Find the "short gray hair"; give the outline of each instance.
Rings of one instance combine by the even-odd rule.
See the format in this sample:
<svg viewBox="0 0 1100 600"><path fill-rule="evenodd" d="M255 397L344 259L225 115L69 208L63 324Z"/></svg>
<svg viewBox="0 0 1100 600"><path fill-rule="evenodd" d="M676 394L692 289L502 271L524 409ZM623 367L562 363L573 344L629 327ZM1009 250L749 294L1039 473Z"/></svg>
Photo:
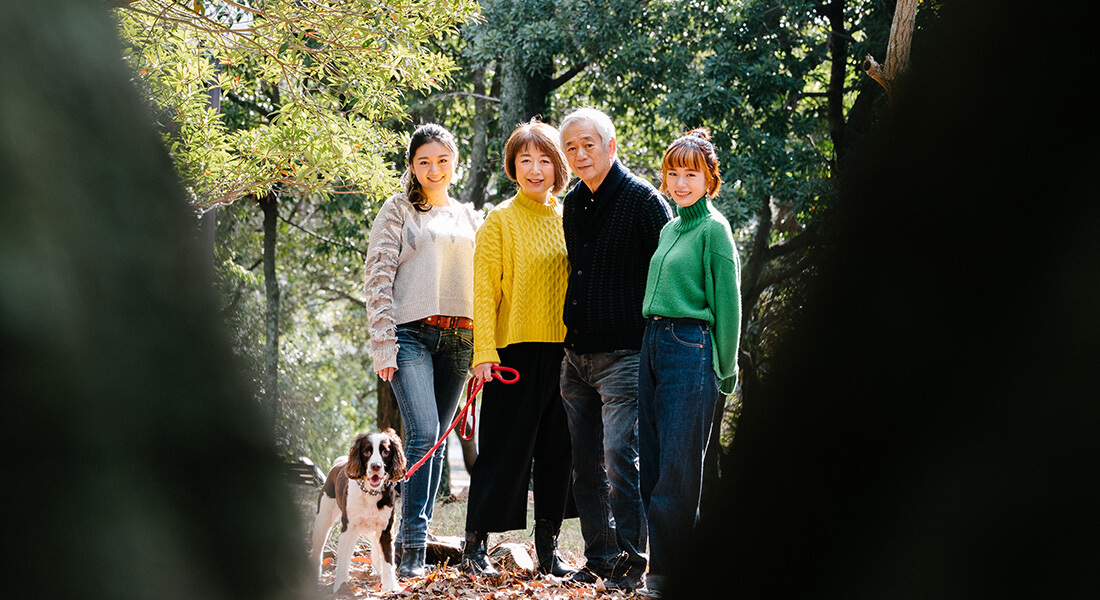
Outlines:
<svg viewBox="0 0 1100 600"><path fill-rule="evenodd" d="M583 107L572 112L564 118L558 128L560 133L562 147L565 147L564 133L567 127L575 122L583 121L587 121L591 123L600 137L606 149L610 147L611 140L615 138L615 128L609 116L602 112L594 108L588 107Z"/></svg>

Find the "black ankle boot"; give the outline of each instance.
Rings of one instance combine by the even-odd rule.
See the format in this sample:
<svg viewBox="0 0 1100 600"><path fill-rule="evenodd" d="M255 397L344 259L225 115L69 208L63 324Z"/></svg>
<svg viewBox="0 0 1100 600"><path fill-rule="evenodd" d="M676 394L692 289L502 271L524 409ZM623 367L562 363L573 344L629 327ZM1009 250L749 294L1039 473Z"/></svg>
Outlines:
<svg viewBox="0 0 1100 600"><path fill-rule="evenodd" d="M426 572L425 565L426 547L410 548L403 549L401 561L396 574L400 577L416 577L423 576Z"/></svg>
<svg viewBox="0 0 1100 600"><path fill-rule="evenodd" d="M554 523L545 519L540 519L535 522L535 547L539 563L538 570L540 574L550 574L557 577L567 577L576 572L562 558L556 550L557 546L557 539L560 529L560 522Z"/></svg>
<svg viewBox="0 0 1100 600"><path fill-rule="evenodd" d="M487 549L488 533L467 531L461 562L462 572L469 574L489 576L495 576L499 574L490 561L487 555Z"/></svg>

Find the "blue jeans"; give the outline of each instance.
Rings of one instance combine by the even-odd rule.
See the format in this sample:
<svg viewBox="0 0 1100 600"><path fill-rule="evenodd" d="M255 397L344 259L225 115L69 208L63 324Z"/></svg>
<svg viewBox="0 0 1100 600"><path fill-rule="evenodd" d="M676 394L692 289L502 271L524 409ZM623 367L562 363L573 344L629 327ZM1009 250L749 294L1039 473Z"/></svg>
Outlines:
<svg viewBox="0 0 1100 600"><path fill-rule="evenodd" d="M444 329L419 322L411 322L397 326L398 355L397 360L398 368L391 383L405 426L404 448L409 467L425 456L449 425L455 414L467 376L473 353L472 330L453 328ZM435 498L440 482L446 447L445 441L430 459L419 468L410 479L402 484L402 519L400 536L402 548L421 548L426 546L427 529L433 515Z"/></svg>
<svg viewBox="0 0 1100 600"><path fill-rule="evenodd" d="M639 486L637 419L638 352L629 350L600 353L578 354L567 348L562 364L561 389L573 446L573 490L585 545L586 567L602 577L626 575L640 576L646 569L645 551L647 535Z"/></svg>
<svg viewBox="0 0 1100 600"><path fill-rule="evenodd" d="M703 460L708 445L719 393L717 378L713 371L709 328L704 322L682 319L654 318L649 321L644 335L639 372L639 435L641 490L649 528L650 560L648 582L658 588L669 573L670 564L676 556L686 550L682 545L691 534L698 520L702 483Z"/></svg>

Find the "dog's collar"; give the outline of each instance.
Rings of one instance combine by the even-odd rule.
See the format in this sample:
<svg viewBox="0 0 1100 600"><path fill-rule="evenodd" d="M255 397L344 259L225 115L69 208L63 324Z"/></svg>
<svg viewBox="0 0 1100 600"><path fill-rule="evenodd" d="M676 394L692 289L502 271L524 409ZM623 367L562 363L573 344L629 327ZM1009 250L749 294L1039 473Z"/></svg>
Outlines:
<svg viewBox="0 0 1100 600"><path fill-rule="evenodd" d="M355 480L362 491L367 494L377 496L382 494L384 490L391 486L393 482L388 480L385 482L381 488L376 490L368 487L364 485L364 479L360 478Z"/></svg>

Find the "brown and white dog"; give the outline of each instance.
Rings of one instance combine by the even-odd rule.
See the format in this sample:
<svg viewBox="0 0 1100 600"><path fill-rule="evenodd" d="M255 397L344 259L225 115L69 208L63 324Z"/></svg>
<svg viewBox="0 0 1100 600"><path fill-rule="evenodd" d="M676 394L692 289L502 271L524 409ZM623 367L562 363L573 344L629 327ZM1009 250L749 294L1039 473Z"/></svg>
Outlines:
<svg viewBox="0 0 1100 600"><path fill-rule="evenodd" d="M403 478L406 470L406 461L400 439L392 428L382 432L359 434L352 446L347 458L342 457L336 460L328 475L318 499L318 510L313 529L312 560L320 575L323 548L329 532L338 519L341 523L333 590L338 590L349 578L350 562L359 535L367 535L371 549L371 561L382 582L382 593L397 590L397 583L394 559L394 547L396 483Z"/></svg>

